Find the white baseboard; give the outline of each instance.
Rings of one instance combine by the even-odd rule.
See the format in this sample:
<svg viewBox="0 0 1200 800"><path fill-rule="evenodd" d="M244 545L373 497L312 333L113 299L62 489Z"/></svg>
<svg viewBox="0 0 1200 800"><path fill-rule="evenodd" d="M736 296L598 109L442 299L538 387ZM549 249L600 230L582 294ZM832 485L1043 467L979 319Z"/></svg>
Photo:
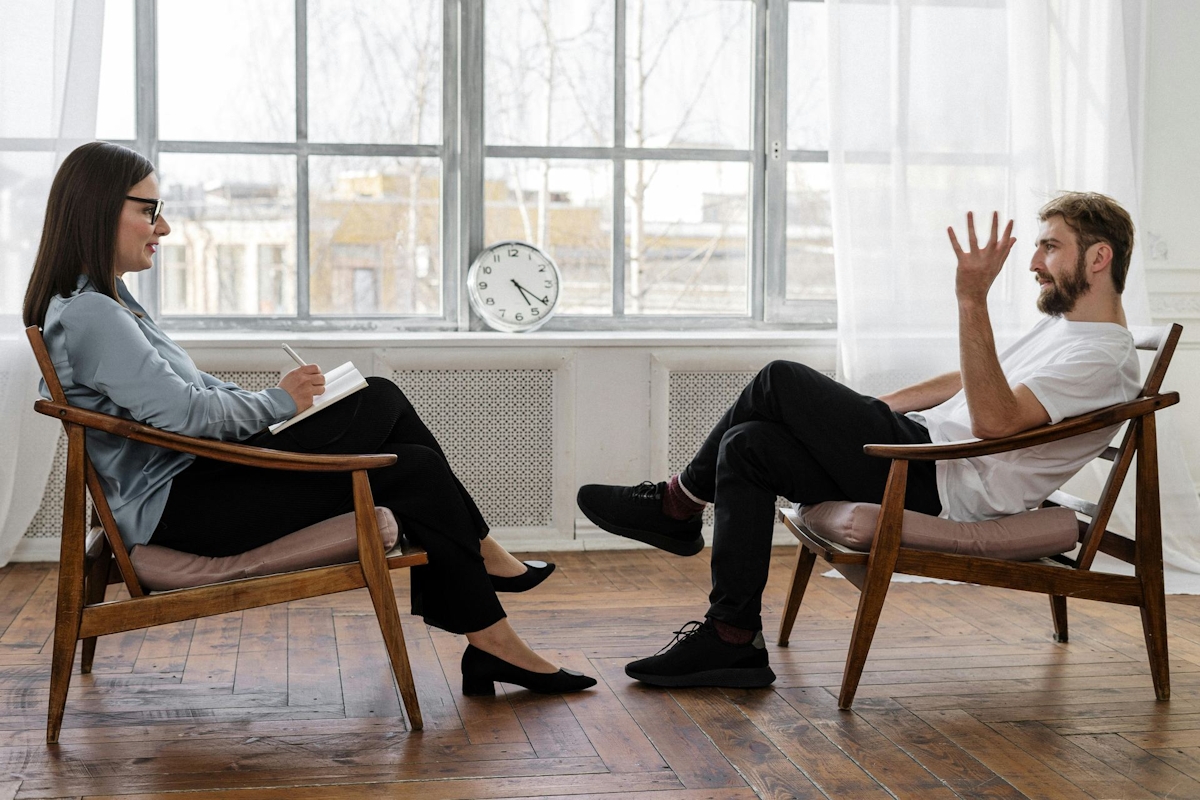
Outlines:
<svg viewBox="0 0 1200 800"><path fill-rule="evenodd" d="M58 562L60 553L61 538L38 537L36 538L23 538L18 544L10 561L15 562Z"/></svg>

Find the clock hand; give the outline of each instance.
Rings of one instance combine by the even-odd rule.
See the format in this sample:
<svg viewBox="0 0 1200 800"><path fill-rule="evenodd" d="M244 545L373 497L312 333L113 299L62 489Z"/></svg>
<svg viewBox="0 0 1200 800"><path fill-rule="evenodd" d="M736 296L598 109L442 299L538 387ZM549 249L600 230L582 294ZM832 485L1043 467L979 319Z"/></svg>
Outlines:
<svg viewBox="0 0 1200 800"><path fill-rule="evenodd" d="M518 289L522 294L523 299L527 302L527 305L532 306L532 304L529 300L527 295L529 294L515 279L511 279L511 281Z"/></svg>
<svg viewBox="0 0 1200 800"><path fill-rule="evenodd" d="M520 285L514 278L512 282L523 292L544 304L549 305L549 301L548 297L539 298L534 294Z"/></svg>

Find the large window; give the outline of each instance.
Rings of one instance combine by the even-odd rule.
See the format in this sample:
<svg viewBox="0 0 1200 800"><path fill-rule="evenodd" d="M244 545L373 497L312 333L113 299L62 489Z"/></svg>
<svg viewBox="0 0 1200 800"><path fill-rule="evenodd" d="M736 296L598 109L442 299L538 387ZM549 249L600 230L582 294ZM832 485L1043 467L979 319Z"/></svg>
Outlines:
<svg viewBox="0 0 1200 800"><path fill-rule="evenodd" d="M159 255L159 268L138 277L140 300L168 326L193 328L462 329L478 326L463 299L463 278L473 255L489 242L512 238L537 244L558 262L564 277L561 307L548 329L747 327L832 323L835 305L829 193L825 4L819 0L414 0L254 0L107 0L97 136L133 146L155 161L173 232Z"/></svg>

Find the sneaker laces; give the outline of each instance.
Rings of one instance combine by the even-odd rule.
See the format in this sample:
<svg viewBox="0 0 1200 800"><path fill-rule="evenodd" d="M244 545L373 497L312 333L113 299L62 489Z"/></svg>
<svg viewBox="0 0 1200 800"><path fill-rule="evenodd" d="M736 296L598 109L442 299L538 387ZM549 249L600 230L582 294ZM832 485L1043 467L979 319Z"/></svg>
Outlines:
<svg viewBox="0 0 1200 800"><path fill-rule="evenodd" d="M637 486L632 488L631 495L633 499L642 500L662 500L659 490L658 484L650 481L644 481Z"/></svg>
<svg viewBox="0 0 1200 800"><path fill-rule="evenodd" d="M688 622L678 630L674 632L675 638L654 655L658 655L672 648L677 644L683 642L699 633L705 624L704 621L698 621L694 620Z"/></svg>

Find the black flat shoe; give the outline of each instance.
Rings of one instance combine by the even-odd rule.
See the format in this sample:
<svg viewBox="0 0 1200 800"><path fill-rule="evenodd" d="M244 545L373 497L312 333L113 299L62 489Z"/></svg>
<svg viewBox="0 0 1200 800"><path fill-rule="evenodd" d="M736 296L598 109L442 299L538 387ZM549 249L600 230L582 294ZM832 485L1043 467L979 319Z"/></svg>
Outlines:
<svg viewBox="0 0 1200 800"><path fill-rule="evenodd" d="M494 682L498 681L520 686L536 693L545 694L560 694L580 691L596 685L596 679L571 670L561 669L555 673L537 673L517 667L469 644L462 656L463 696L489 696L495 694Z"/></svg>
<svg viewBox="0 0 1200 800"><path fill-rule="evenodd" d="M527 591L537 586L547 578L556 568L555 564L542 561L525 561L526 571L520 575L509 577L504 577L488 575L495 591L515 593Z"/></svg>

